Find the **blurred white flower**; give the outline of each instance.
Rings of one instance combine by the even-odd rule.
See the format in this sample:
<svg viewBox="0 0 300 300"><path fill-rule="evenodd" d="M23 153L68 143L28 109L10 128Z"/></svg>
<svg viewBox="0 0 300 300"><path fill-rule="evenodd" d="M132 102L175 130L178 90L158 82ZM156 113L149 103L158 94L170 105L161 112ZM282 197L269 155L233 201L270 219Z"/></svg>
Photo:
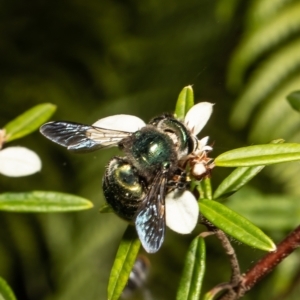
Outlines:
<svg viewBox="0 0 300 300"><path fill-rule="evenodd" d="M0 173L6 176L13 177L18 177L30 175L35 173L41 170L41 161L38 155L34 152L24 147L17 146L13 147L8 147L4 149L1 149L3 144L5 140L5 131L0 129Z"/></svg>

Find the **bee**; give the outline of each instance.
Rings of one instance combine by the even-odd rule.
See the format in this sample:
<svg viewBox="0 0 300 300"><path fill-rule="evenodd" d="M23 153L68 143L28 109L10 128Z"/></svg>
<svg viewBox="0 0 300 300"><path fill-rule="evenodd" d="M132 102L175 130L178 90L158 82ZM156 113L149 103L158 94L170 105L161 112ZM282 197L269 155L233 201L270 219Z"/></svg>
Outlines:
<svg viewBox="0 0 300 300"><path fill-rule="evenodd" d="M82 153L117 146L124 152L125 156L121 157L117 156L112 158L106 167L105 174L102 182L104 195L108 204L118 216L135 224L136 230L144 249L149 253L154 253L158 251L163 243L166 229L166 198L171 192L179 198L185 193L190 181L186 176L185 169L190 156L198 149L198 141L184 124L171 115L165 114L151 120L147 125L137 117L126 115L118 115L101 119L92 125L86 125L73 122L59 121L49 122L40 127L40 131L45 137L71 151ZM194 198L193 209L198 219L198 206ZM210 168L208 164L202 175L206 174Z"/></svg>
<svg viewBox="0 0 300 300"><path fill-rule="evenodd" d="M132 297L136 292L140 290L143 294L149 293L149 292L146 287L146 284L148 279L151 266L150 263L149 259L144 255L138 255L131 271L129 276L128 281L122 293L122 299L127 299L132 298Z"/></svg>

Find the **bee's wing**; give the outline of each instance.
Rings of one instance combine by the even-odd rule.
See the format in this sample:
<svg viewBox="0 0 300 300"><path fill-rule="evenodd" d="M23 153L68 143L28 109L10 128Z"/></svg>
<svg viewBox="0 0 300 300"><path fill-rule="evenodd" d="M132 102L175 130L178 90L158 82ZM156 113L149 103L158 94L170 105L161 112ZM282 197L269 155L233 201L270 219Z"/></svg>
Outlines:
<svg viewBox="0 0 300 300"><path fill-rule="evenodd" d="M67 147L68 150L79 152L88 152L104 148L115 146L123 139L131 134L131 132L122 131L102 128L94 126L86 125L78 123L62 121L56 121L47 123L41 126L40 131L43 135L52 141L62 146Z"/></svg>
<svg viewBox="0 0 300 300"><path fill-rule="evenodd" d="M148 192L146 197L143 202L142 206L140 207L135 219L135 224L138 235L141 242L145 250L149 253L153 253L157 252L160 248L164 240L165 230L166 225L165 222L165 198L167 181L167 177L163 172L159 172L156 176Z"/></svg>
<svg viewBox="0 0 300 300"><path fill-rule="evenodd" d="M45 124L40 128L40 132L50 140L63 146L68 148L68 150L79 152L88 152L108 147L117 146L120 141L146 125L141 119L135 116L121 114L119 115L115 115L100 119L91 126L78 123L68 122L63 121L51 122Z"/></svg>

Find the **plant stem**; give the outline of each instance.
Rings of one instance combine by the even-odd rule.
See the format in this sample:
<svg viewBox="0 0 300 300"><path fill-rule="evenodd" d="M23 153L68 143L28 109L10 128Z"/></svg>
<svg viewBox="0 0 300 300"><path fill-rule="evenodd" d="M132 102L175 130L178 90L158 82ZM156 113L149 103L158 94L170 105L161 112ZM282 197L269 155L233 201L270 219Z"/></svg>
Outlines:
<svg viewBox="0 0 300 300"><path fill-rule="evenodd" d="M228 298L230 292L226 292L225 294L218 298L218 300L222 300L237 299L241 298L246 293L265 276L273 270L279 263L296 249L300 246L300 226L299 226L291 232L284 240L277 245L277 250L269 253L259 260L254 267L249 270L242 278L238 285L231 288L236 292L235 296L230 295Z"/></svg>
<svg viewBox="0 0 300 300"><path fill-rule="evenodd" d="M214 233L221 243L222 247L224 248L225 252L229 258L230 263L232 272L231 279L229 283L222 283L218 285L211 290L209 292L211 296L216 294L223 290L227 290L226 295L227 293L227 297L229 297L236 296L236 292L232 289L235 287L240 283L242 277L241 276L240 269L237 257L234 249L225 233L221 230L212 225L209 221L204 218L203 217L202 222L206 227L207 227L209 231L214 232ZM228 299L235 299L233 298L225 298Z"/></svg>

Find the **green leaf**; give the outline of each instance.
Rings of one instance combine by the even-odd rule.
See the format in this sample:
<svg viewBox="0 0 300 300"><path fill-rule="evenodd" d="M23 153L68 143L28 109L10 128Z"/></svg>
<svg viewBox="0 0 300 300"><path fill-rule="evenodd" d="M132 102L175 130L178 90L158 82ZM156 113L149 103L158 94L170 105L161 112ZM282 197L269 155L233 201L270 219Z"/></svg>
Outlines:
<svg viewBox="0 0 300 300"><path fill-rule="evenodd" d="M292 108L297 111L300 112L300 91L296 91L291 93L287 96L287 99Z"/></svg>
<svg viewBox="0 0 300 300"><path fill-rule="evenodd" d="M202 300L212 300L214 298L215 294L211 294L213 293L210 291L208 292L204 295Z"/></svg>
<svg viewBox="0 0 300 300"><path fill-rule="evenodd" d="M213 197L213 199L224 198L228 197L233 194L246 184L264 168L266 166L259 166L255 167L240 167L235 169L229 176L224 179L215 191Z"/></svg>
<svg viewBox="0 0 300 300"><path fill-rule="evenodd" d="M206 218L217 227L238 240L239 241L253 247L266 251L272 251L276 250L276 247L272 240L266 235L257 227L248 220L222 204L215 201L206 199L202 199L199 204L201 213Z"/></svg>
<svg viewBox="0 0 300 300"><path fill-rule="evenodd" d="M242 86L245 73L252 64L261 56L267 52L274 49L279 43L281 43L298 31L300 27L300 3L296 0L293 5L288 5L285 9L279 10L275 17L267 21L264 25L244 33L242 40L234 52L229 66L228 83L230 89L236 90ZM234 111L238 113L238 110Z"/></svg>
<svg viewBox="0 0 300 300"><path fill-rule="evenodd" d="M192 242L190 246L186 257L185 264L183 272L179 286L176 299L179 300L188 300L199 299L201 293L201 289L204 276L205 272L205 265L206 253L205 242L202 237L196 237Z"/></svg>
<svg viewBox="0 0 300 300"><path fill-rule="evenodd" d="M100 213L113 213L114 211L110 205L106 204L105 204L101 206L99 210Z"/></svg>
<svg viewBox="0 0 300 300"><path fill-rule="evenodd" d="M186 86L188 87L184 87L180 93L176 104L175 113L176 118L183 120L185 116L188 111L194 104L194 96L192 86Z"/></svg>
<svg viewBox="0 0 300 300"><path fill-rule="evenodd" d="M215 165L222 167L233 167L252 166L256 166L267 165L298 160L300 160L300 144L296 143L285 143L283 144L265 144L239 148L223 153L215 159Z"/></svg>
<svg viewBox="0 0 300 300"><path fill-rule="evenodd" d="M246 184L264 168L266 166L258 166L256 167L240 167L235 169L228 177L223 180L214 193L213 198L214 199L220 198L224 198L228 197L240 189ZM270 142L270 143L275 144L285 143L283 139L278 139Z"/></svg>
<svg viewBox="0 0 300 300"><path fill-rule="evenodd" d="M10 287L4 279L0 277L0 300L16 300L16 298L11 288Z"/></svg>
<svg viewBox="0 0 300 300"><path fill-rule="evenodd" d="M212 199L212 193L211 182L210 178L207 178L203 179L200 183L201 189L203 193L204 197L202 198Z"/></svg>
<svg viewBox="0 0 300 300"><path fill-rule="evenodd" d="M25 112L4 126L4 128L6 131L5 141L8 142L22 137L29 134L37 129L45 122L46 122L55 111L57 106L49 103L44 103L46 104L41 104L34 107Z"/></svg>
<svg viewBox="0 0 300 300"><path fill-rule="evenodd" d="M221 0L216 2L216 14L218 21L219 22L226 23L230 21L234 16L234 14L238 8L239 0Z"/></svg>
<svg viewBox="0 0 300 300"><path fill-rule="evenodd" d="M202 200L202 198L212 199L212 193L211 182L210 178L206 178L200 181L192 180L191 186L191 190L192 192L195 188L199 194L199 196Z"/></svg>
<svg viewBox="0 0 300 300"><path fill-rule="evenodd" d="M129 276L132 269L138 253L141 244L138 238L134 226L129 225L126 230L124 234L121 242L118 249L117 253L111 272L108 285L108 300L115 300L119 299L128 281Z"/></svg>
<svg viewBox="0 0 300 300"><path fill-rule="evenodd" d="M250 220L255 220L255 224L259 227L269 231L276 232L289 231L298 226L300 217L300 205L299 196L295 195L279 194L265 194L253 188L246 186L230 198L230 201L225 205L234 210L238 213Z"/></svg>
<svg viewBox="0 0 300 300"><path fill-rule="evenodd" d="M69 194L55 192L41 191L31 191L33 192L13 193L6 193L0 194L0 210L15 212L63 212L74 211L92 208L93 204L89 200L76 196Z"/></svg>

